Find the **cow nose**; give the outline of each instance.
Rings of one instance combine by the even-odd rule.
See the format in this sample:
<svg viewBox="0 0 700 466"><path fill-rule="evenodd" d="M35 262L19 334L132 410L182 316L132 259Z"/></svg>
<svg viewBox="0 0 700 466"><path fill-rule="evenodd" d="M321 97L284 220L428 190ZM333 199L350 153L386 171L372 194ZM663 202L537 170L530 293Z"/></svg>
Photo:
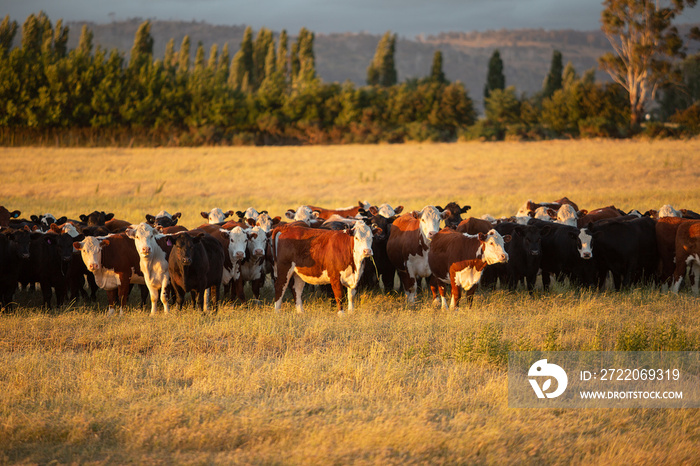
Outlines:
<svg viewBox="0 0 700 466"><path fill-rule="evenodd" d="M264 255L264 251L261 249L255 249L254 251L254 255L256 256L260 256Z"/></svg>
<svg viewBox="0 0 700 466"><path fill-rule="evenodd" d="M142 247L141 252L142 250L142 254L146 255L150 254L151 250L151 248L146 246L144 247Z"/></svg>
<svg viewBox="0 0 700 466"><path fill-rule="evenodd" d="M372 249L364 249L363 251L363 255L368 257L373 255L373 253Z"/></svg>
<svg viewBox="0 0 700 466"><path fill-rule="evenodd" d="M583 252L583 258L586 259L590 259L592 256L593 255L589 252L585 252L584 254Z"/></svg>
<svg viewBox="0 0 700 466"><path fill-rule="evenodd" d="M192 262L190 258L184 258L182 259L183 265L189 266L187 265L191 265Z"/></svg>
<svg viewBox="0 0 700 466"><path fill-rule="evenodd" d="M532 250L531 252L531 256L532 255L536 256L540 254L540 251L538 250Z"/></svg>
<svg viewBox="0 0 700 466"><path fill-rule="evenodd" d="M434 231L432 231L428 233L428 238L431 239L435 236L436 232Z"/></svg>
<svg viewBox="0 0 700 466"><path fill-rule="evenodd" d="M30 258L30 254L28 253L23 253L22 256L23 259L28 259Z"/></svg>
<svg viewBox="0 0 700 466"><path fill-rule="evenodd" d="M100 267L100 265L96 263L91 263L88 268L92 271L98 270Z"/></svg>
<svg viewBox="0 0 700 466"><path fill-rule="evenodd" d="M500 260L503 262L507 262L508 258L508 255L504 253L500 255Z"/></svg>
<svg viewBox="0 0 700 466"><path fill-rule="evenodd" d="M239 258L243 258L245 255L246 254L242 251L238 251L235 253L235 257Z"/></svg>

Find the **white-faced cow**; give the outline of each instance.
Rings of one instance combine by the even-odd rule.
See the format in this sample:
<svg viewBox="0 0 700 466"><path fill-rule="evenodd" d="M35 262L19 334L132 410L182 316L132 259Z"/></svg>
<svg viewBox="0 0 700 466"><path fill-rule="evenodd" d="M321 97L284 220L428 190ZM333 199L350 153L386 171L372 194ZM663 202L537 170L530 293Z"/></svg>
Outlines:
<svg viewBox="0 0 700 466"><path fill-rule="evenodd" d="M303 222L310 226L320 225L322 222L319 215L319 211L314 211L308 206L303 205L303 206L298 207L296 211L290 209L284 214L290 220Z"/></svg>
<svg viewBox="0 0 700 466"><path fill-rule="evenodd" d="M343 285L348 288L348 313L354 312L353 299L357 285L365 267L364 259L372 255L372 230L363 222L358 222L351 230L338 231L313 229L295 226L273 232L273 255L275 259L277 275L275 283L275 310L279 312L285 291L291 279L294 278L293 291L295 296L297 313L303 312L302 293L305 283L316 285L331 284L336 301L339 315L345 314L341 305Z"/></svg>
<svg viewBox="0 0 700 466"><path fill-rule="evenodd" d="M673 217L683 217L683 213L675 209L670 205L664 205L659 209L658 214L658 218Z"/></svg>
<svg viewBox="0 0 700 466"><path fill-rule="evenodd" d="M217 207L218 208L214 208L208 213L203 211L199 214L204 218L207 219L209 224L223 224L229 216L235 215L233 209L225 212L221 209Z"/></svg>
<svg viewBox="0 0 700 466"><path fill-rule="evenodd" d="M371 216L380 216L388 219L392 219L396 216L400 215L404 208L402 205L394 208L388 203L384 203L378 206L370 206L368 210Z"/></svg>
<svg viewBox="0 0 700 466"><path fill-rule="evenodd" d="M115 305L118 296L120 307L120 314L123 314L123 309L127 304L131 284L145 285L143 274L140 269L140 259L133 240L123 233L104 237L87 237L82 241L72 243L75 249L80 250L82 258L89 271L93 273L98 286L107 292L109 307L109 315L113 315L115 311Z"/></svg>
<svg viewBox="0 0 700 466"><path fill-rule="evenodd" d="M268 244L268 235L260 226L256 226L251 229L246 231L247 239L247 247L246 256L240 265L240 276L237 285L237 293L238 297L242 302L246 301L243 288L246 282L250 282L255 301L260 299L260 291L265 282L266 274L268 268L266 265L266 252Z"/></svg>
<svg viewBox="0 0 700 466"><path fill-rule="evenodd" d="M151 302L151 315L155 315L158 307L157 303L159 298L163 304L165 314L169 313L169 303L167 293L167 288L170 283L170 277L168 269L168 259L166 253L166 247L168 251L172 246L171 240L146 223L142 223L137 226L126 230L127 236L133 240L140 259L140 267L150 294Z"/></svg>
<svg viewBox="0 0 700 466"><path fill-rule="evenodd" d="M431 273L428 261L428 253L432 239L440 229L440 222L449 214L439 211L435 206L427 206L418 212L413 212L399 216L392 225L391 232L387 244L387 252L389 259L397 270L409 303L415 303L417 280L423 277L429 277Z"/></svg>
<svg viewBox="0 0 700 466"><path fill-rule="evenodd" d="M442 309L447 309L445 294L445 285L450 284L452 296L449 308L457 311L462 288L466 289L469 306L471 306L473 297L486 265L508 262L508 256L503 245L511 239L510 234L503 237L494 229L490 230L487 234L470 235L465 233L460 233L450 229L444 229L434 236L428 255L428 260L433 276L431 287L435 301L437 298L436 287L439 291Z"/></svg>
<svg viewBox="0 0 700 466"><path fill-rule="evenodd" d="M569 204L564 204L558 209L556 217L556 223L577 227L577 213L575 209Z"/></svg>

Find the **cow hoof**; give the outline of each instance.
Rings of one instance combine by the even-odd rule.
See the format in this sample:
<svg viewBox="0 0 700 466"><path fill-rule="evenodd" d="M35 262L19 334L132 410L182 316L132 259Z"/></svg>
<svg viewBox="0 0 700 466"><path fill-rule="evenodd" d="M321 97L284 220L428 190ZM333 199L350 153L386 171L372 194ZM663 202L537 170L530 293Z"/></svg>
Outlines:
<svg viewBox="0 0 700 466"><path fill-rule="evenodd" d="M435 307L441 306L440 305L441 303L439 299L435 298L432 302L432 306Z"/></svg>

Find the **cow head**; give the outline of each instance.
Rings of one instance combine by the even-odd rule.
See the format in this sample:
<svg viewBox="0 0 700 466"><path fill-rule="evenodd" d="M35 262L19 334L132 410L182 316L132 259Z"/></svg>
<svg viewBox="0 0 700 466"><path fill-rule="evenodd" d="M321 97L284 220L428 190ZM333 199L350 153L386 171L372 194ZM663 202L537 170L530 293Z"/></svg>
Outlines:
<svg viewBox="0 0 700 466"><path fill-rule="evenodd" d="M83 214L79 217L83 223L87 224L88 227L97 226L101 226L105 225L106 221L111 220L114 216L113 212L108 214L103 211L94 211L87 215Z"/></svg>
<svg viewBox="0 0 700 466"><path fill-rule="evenodd" d="M164 228L177 225L178 221L182 214L179 212L171 215L166 210L162 210L155 216L146 213L146 220L148 224L154 227L160 226Z"/></svg>
<svg viewBox="0 0 700 466"><path fill-rule="evenodd" d="M593 237L593 224L589 222L588 226L579 230L578 233L570 232L569 235L576 240L577 248L581 258L587 260L593 257L592 245Z"/></svg>
<svg viewBox="0 0 700 466"><path fill-rule="evenodd" d="M534 212L532 215L534 218L545 221L551 221L557 217L557 212L549 207L541 206L534 210Z"/></svg>
<svg viewBox="0 0 700 466"><path fill-rule="evenodd" d="M0 206L0 226L9 226L10 219L15 219L20 217L21 213L18 209L11 212L6 208L4 206Z"/></svg>
<svg viewBox="0 0 700 466"><path fill-rule="evenodd" d="M258 217L256 221L254 226L258 226L267 233L271 232L275 225L279 224L281 218L279 217L271 218L267 212L262 212Z"/></svg>
<svg viewBox="0 0 700 466"><path fill-rule="evenodd" d="M228 252L230 260L234 263L239 262L245 259L248 239L247 234L238 226L227 232L229 239ZM227 230L222 230L223 232Z"/></svg>
<svg viewBox="0 0 700 466"><path fill-rule="evenodd" d="M374 240L380 242L388 240L390 232L391 224L391 220L387 218L382 215L375 215L369 219L369 224L374 234Z"/></svg>
<svg viewBox="0 0 700 466"><path fill-rule="evenodd" d="M309 225L315 220L319 219L319 211L314 211L309 207L304 205L299 207L296 211L290 209L284 214L288 219L296 221L301 221Z"/></svg>
<svg viewBox="0 0 700 466"><path fill-rule="evenodd" d="M95 237L87 237L82 241L73 243L73 247L81 252L81 256L87 268L92 272L98 271L101 267L101 262L102 248L109 244L109 239L102 239Z"/></svg>
<svg viewBox="0 0 700 466"><path fill-rule="evenodd" d="M444 209L440 206L436 206L437 209L448 213L448 215L445 219L445 227L447 228L456 229L459 224L462 220L461 214L465 213L472 208L466 204L464 207L461 207L454 201L447 204Z"/></svg>
<svg viewBox="0 0 700 466"><path fill-rule="evenodd" d="M21 259L29 259L30 255L30 249L31 233L29 228L26 225L25 227L17 230L8 229L3 232L8 237L15 247L16 256Z"/></svg>
<svg viewBox="0 0 700 466"><path fill-rule="evenodd" d="M546 226L540 230L539 228L531 226L519 226L514 229L515 236L516 235L522 239L523 248L528 255L533 256L540 256L542 251L541 248L541 242L542 236L548 234L551 228L550 226Z"/></svg>
<svg viewBox="0 0 700 466"><path fill-rule="evenodd" d="M239 221L245 223L249 219L257 220L260 214L267 211L258 212L255 208L250 207L243 211L236 211L235 214L239 217Z"/></svg>
<svg viewBox="0 0 700 466"><path fill-rule="evenodd" d="M266 249L267 245L267 233L260 227L256 226L251 229L247 231L248 243L248 251L251 257L255 259L262 258L265 254Z"/></svg>
<svg viewBox="0 0 700 466"><path fill-rule="evenodd" d="M575 209L571 205L567 204L563 204L557 212L556 218L556 222L567 225L577 227L577 213Z"/></svg>
<svg viewBox="0 0 700 466"><path fill-rule="evenodd" d="M126 230L126 233L128 237L133 239L137 251L142 258L148 258L159 247L155 240L162 236L160 232L150 225L144 222L135 227L131 227Z"/></svg>
<svg viewBox="0 0 700 466"><path fill-rule="evenodd" d="M201 212L201 216L206 219L207 219L209 224L215 224L224 223L226 220L226 218L234 214L234 211L230 210L225 213L222 209L218 208L214 208L209 212Z"/></svg>
<svg viewBox="0 0 700 466"><path fill-rule="evenodd" d="M420 229L423 236L427 241L431 241L433 237L440 229L440 222L450 214L445 211L441 211L434 206L429 205L425 207L419 212L413 212L414 218L420 219Z"/></svg>
<svg viewBox="0 0 700 466"><path fill-rule="evenodd" d="M393 218L399 215L403 211L404 207L400 206L393 208L389 203L385 203L378 206L372 206L368 209L369 213L373 216L381 216L387 218Z"/></svg>
<svg viewBox="0 0 700 466"><path fill-rule="evenodd" d="M354 239L353 244L353 256L355 264L359 265L362 260L373 255L372 247L373 237L372 229L363 221L357 221L352 229L346 230L347 234L352 235Z"/></svg>
<svg viewBox="0 0 700 466"><path fill-rule="evenodd" d="M478 237L481 244L480 252L483 259L489 265L508 261L509 256L505 249L505 243L511 241L511 236L509 235L501 236L494 228L487 233L479 233Z"/></svg>
<svg viewBox="0 0 700 466"><path fill-rule="evenodd" d="M671 217L682 217L682 213L675 209L670 205L664 205L659 209L658 214L658 218Z"/></svg>
<svg viewBox="0 0 700 466"><path fill-rule="evenodd" d="M191 266L193 262L193 258L195 257L195 251L196 245L200 243L203 235L191 236L187 233L181 233L174 236L173 249L172 248L170 258L180 262L182 266Z"/></svg>
<svg viewBox="0 0 700 466"><path fill-rule="evenodd" d="M54 237L54 239L58 253L61 259L64 263L70 262L73 256L74 248L73 249L74 238L68 234L64 233L60 234L46 234L45 237Z"/></svg>

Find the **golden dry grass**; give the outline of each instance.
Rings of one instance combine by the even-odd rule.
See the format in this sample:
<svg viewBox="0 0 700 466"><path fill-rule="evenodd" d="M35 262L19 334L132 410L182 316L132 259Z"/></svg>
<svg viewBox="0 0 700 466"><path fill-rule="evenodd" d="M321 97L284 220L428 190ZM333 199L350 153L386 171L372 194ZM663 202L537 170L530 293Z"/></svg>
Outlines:
<svg viewBox="0 0 700 466"><path fill-rule="evenodd" d="M478 292L473 309L448 314L434 310L424 294L415 308L407 308L402 297L361 293L356 315L337 319L331 298L310 293L305 315L297 316L288 301L278 316L272 310L270 287L265 287L263 306L236 307L226 302L216 316L201 316L190 308L178 315L150 317L134 308L118 319L104 316L104 297L98 306L72 306L54 315L33 307L40 300L22 291L17 299L28 305L0 320L0 463L280 464L518 464L693 464L700 461L700 417L695 409L520 410L508 408L506 364L508 350L700 350L699 298L683 293L676 297L648 288L616 293L583 292L557 284L549 294ZM253 205L276 214L302 203L341 207L360 199L415 207L452 200L471 204L475 214L511 215L526 199L551 200L566 195L588 209L612 203L621 208L657 208L667 203L700 211L700 142L556 141L540 143L457 144L267 148L135 149L2 149L0 203L28 214L48 212L73 216L100 208L134 222L163 208L183 212L182 224L199 225L199 212L214 207L241 209Z"/></svg>

